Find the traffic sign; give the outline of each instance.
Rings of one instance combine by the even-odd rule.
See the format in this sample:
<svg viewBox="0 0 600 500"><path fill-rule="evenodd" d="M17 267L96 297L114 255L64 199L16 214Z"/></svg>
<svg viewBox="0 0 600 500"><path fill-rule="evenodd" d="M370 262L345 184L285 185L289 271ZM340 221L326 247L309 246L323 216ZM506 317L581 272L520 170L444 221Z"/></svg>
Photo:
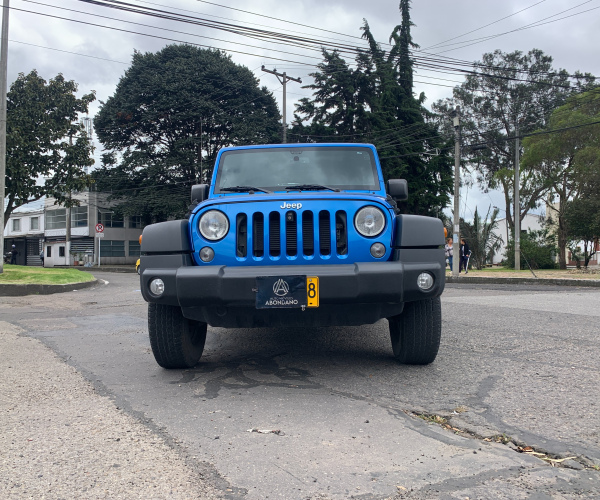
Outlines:
<svg viewBox="0 0 600 500"><path fill-rule="evenodd" d="M97 225L96 223L95 229L97 233L103 233L104 229L104 228L103 224L99 223Z"/></svg>
<svg viewBox="0 0 600 500"><path fill-rule="evenodd" d="M98 232L97 234L96 232L96 237L99 238L104 238L105 236L105 234L103 233Z"/></svg>

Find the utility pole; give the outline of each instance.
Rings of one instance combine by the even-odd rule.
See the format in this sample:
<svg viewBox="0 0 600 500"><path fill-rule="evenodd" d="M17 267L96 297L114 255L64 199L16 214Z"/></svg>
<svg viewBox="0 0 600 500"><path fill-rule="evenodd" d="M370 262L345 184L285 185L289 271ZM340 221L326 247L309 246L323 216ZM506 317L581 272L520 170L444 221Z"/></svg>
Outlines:
<svg viewBox="0 0 600 500"><path fill-rule="evenodd" d="M71 247L71 212L72 196L72 192L69 187L69 196L68 201L66 205L66 222L65 245L65 253L67 267L71 265L71 257L70 253ZM72 147L72 133L70 133L69 138L69 143Z"/></svg>
<svg viewBox="0 0 600 500"><path fill-rule="evenodd" d="M455 113L453 119L453 123L455 131L455 159L454 182L454 206L453 229L453 255L452 276L458 276L460 267L460 243L459 238L460 234L459 221L460 195L460 116L460 106L456 106Z"/></svg>
<svg viewBox="0 0 600 500"><path fill-rule="evenodd" d="M275 75L280 82L283 86L283 120L282 118L283 126L283 138L282 142L285 143L287 142L286 131L287 133L286 112L286 84L288 80L294 81L299 83L303 83L300 78L294 78L287 76L285 72L279 74L275 68L273 71L265 69L265 65L262 65L261 70L274 75Z"/></svg>
<svg viewBox="0 0 600 500"><path fill-rule="evenodd" d="M0 261L0 274L3 273L4 251L4 224L5 226L4 213L5 185L6 167L6 155L7 107L7 68L8 46L9 10L9 0L3 0L3 9L0 48L0 199L2 203L0 206L0 250L2 254Z"/></svg>
<svg viewBox="0 0 600 500"><path fill-rule="evenodd" d="M515 253L515 270L520 270L520 206L520 159L519 123L517 119L515 129L515 161L514 184L514 231Z"/></svg>

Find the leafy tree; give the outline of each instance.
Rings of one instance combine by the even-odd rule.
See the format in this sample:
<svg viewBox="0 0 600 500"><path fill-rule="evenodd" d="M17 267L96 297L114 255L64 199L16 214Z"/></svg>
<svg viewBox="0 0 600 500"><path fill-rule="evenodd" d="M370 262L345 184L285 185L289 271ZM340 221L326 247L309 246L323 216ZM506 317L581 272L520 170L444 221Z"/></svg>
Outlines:
<svg viewBox="0 0 600 500"><path fill-rule="evenodd" d="M300 142L372 142L379 150L384 178L406 178L410 188L409 202L401 204L400 209L413 213L438 216L449 202L449 194L452 188L452 161L448 156L431 153L448 147L448 141L439 134L429 112L423 107L424 95L417 98L413 95L413 63L409 50L418 46L413 43L410 31L412 24L409 14L410 0L400 0L402 23L394 28L390 37L391 49L386 52L377 44L366 21L362 29L369 48L359 52L355 60L356 68L352 69L337 51L323 51L323 61L312 75L314 83L305 87L313 90L313 97L301 99L296 108L295 124L290 135Z"/></svg>
<svg viewBox="0 0 600 500"><path fill-rule="evenodd" d="M556 249L553 239L549 233L548 228L538 230L532 230L522 233L520 241L520 269L526 269L529 267L532 269L552 269L556 267L555 259ZM514 269L515 265L515 252L514 239L510 237L506 250L506 266Z"/></svg>
<svg viewBox="0 0 600 500"><path fill-rule="evenodd" d="M600 192L600 185L596 185L595 194L588 196L582 196L577 199L568 202L565 212L565 220L567 228L568 246L574 256L578 255L576 249L581 243L583 255L584 267L587 268L590 260L594 255L600 239L600 199L597 197Z"/></svg>
<svg viewBox="0 0 600 500"><path fill-rule="evenodd" d="M477 174L477 179L484 190L500 189L504 192L506 216L510 228L514 233L514 192L515 136L529 133L546 126L550 115L555 108L563 104L573 92L589 88L594 85L594 77L589 74L575 73L575 86L570 83L569 74L564 70L555 70L552 66L552 58L536 48L525 54L520 51L505 53L499 50L484 54L481 61L475 62L471 71L462 84L454 88L453 97L435 102L432 108L440 114L440 119L449 127L449 116L458 104L461 108L461 124L464 142L468 144L487 144L487 148L475 151L465 147L466 158ZM529 169L524 164L520 177L520 220L522 221L529 210L539 205L548 189L547 178L536 169Z"/></svg>
<svg viewBox="0 0 600 500"><path fill-rule="evenodd" d="M79 113L87 113L89 103L95 100L94 91L80 98L76 97L77 85L74 81L68 81L60 74L47 82L34 70L27 75L20 73L7 94L7 141L5 225L13 211L20 206L39 199L46 195L54 197L57 203L69 206L79 203L70 199L68 192L90 186L91 179L85 172L85 167L93 165L92 147L79 120Z"/></svg>
<svg viewBox="0 0 600 500"><path fill-rule="evenodd" d="M600 122L600 109L600 88L570 97L567 102L552 113L546 129L542 129L540 134L529 137L524 140L524 152L523 163L529 170L538 172L546 181L550 189L548 209L552 218L555 222L555 231L559 252L559 267L566 270L566 252L569 236L566 212L570 200L577 200L585 194L597 198L599 191L593 192L593 186L598 187L600 183L591 183L592 179L600 179ZM563 130L557 133L547 134L545 130Z"/></svg>
<svg viewBox="0 0 600 500"><path fill-rule="evenodd" d="M95 174L100 189L113 192L113 199L122 200L116 209L126 215L142 215L146 222L165 220L169 217L181 217L186 213L189 197L189 189L192 184L210 181L217 152L225 146L259 143L279 142L280 115L272 95L265 87L259 88L257 79L246 67L236 64L223 52L184 45L170 45L156 53L135 53L131 65L118 84L115 93L102 106L94 121L96 133L107 152L104 156L102 168Z"/></svg>
<svg viewBox="0 0 600 500"><path fill-rule="evenodd" d="M499 249L503 240L501 236L495 234L494 231L498 225L497 217L499 212L499 208L495 208L490 216L491 207L489 207L486 216L482 219L476 207L473 223L462 221L461 224L465 239L469 245L471 252L471 259L476 268L480 270L484 267L487 262L492 260L494 255Z"/></svg>

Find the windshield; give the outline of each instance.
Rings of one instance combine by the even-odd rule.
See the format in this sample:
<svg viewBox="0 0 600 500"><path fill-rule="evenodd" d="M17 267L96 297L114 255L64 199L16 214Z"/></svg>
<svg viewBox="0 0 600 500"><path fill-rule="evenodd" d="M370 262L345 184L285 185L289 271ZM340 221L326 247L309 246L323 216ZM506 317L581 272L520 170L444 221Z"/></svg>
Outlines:
<svg viewBox="0 0 600 500"><path fill-rule="evenodd" d="M215 192L232 192L225 189L240 186L251 186L271 191L283 191L287 188L300 185L322 185L324 190L380 190L374 156L370 148L362 147L320 147L295 145L288 148L267 148L225 151L221 156L217 177Z"/></svg>

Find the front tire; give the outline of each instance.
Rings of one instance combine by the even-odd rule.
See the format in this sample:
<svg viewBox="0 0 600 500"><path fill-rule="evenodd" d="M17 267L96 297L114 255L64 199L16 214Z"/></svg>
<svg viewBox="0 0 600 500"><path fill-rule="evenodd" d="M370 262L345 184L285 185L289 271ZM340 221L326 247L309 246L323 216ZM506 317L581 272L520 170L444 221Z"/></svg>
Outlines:
<svg viewBox="0 0 600 500"><path fill-rule="evenodd" d="M405 364L422 365L428 364L434 361L438 353L441 336L441 304L440 297L405 303L403 314L388 318L391 341L394 355L398 361Z"/></svg>
<svg viewBox="0 0 600 500"><path fill-rule="evenodd" d="M206 323L196 322L183 317L180 307L153 303L148 303L148 322L149 334L152 351L157 362L162 368L173 369L192 368L197 364L202 354L205 344L207 329Z"/></svg>

